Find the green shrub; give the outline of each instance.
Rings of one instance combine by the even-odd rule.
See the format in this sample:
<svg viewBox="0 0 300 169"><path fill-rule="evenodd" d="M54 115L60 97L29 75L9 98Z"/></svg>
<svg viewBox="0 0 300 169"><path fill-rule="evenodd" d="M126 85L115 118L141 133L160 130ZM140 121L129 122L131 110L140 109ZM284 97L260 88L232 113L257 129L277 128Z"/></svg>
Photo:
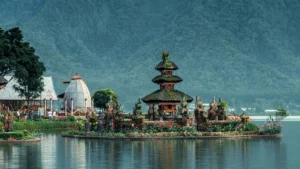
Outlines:
<svg viewBox="0 0 300 169"><path fill-rule="evenodd" d="M243 131L258 131L259 129L259 127L255 124L251 122L246 122L248 123L243 124L243 129L242 127Z"/></svg>
<svg viewBox="0 0 300 169"><path fill-rule="evenodd" d="M75 116L74 116L70 114L68 114L68 118L67 119L72 122L76 121L75 120Z"/></svg>
<svg viewBox="0 0 300 169"><path fill-rule="evenodd" d="M286 109L282 108L278 108L276 114L275 112L275 117L276 121L280 121L284 119L285 117L289 116L289 115Z"/></svg>
<svg viewBox="0 0 300 169"><path fill-rule="evenodd" d="M17 131L5 132L1 132L0 135L0 139L5 140L23 140L32 139L34 138L31 133L26 130L22 130L24 131Z"/></svg>
<svg viewBox="0 0 300 169"><path fill-rule="evenodd" d="M19 131L13 131L11 132L4 132L0 133L0 139L5 140L13 139L13 140L17 139L15 140L20 140L24 137L24 133Z"/></svg>
<svg viewBox="0 0 300 169"><path fill-rule="evenodd" d="M13 125L14 130L26 130L30 131L41 130L61 130L76 129L78 128L76 122L65 121L61 121L49 120L42 119L41 121L28 121L18 122L14 122Z"/></svg>
<svg viewBox="0 0 300 169"><path fill-rule="evenodd" d="M224 127L224 131L234 131L237 125L237 123L230 123L230 124Z"/></svg>
<svg viewBox="0 0 300 169"><path fill-rule="evenodd" d="M142 129L143 130L138 130L136 131L133 129L130 130L130 132L135 132L150 133L167 132L183 132L188 131L186 132L191 132L195 131L195 128L191 127L183 127L168 125L155 125L153 126L147 126Z"/></svg>
<svg viewBox="0 0 300 169"><path fill-rule="evenodd" d="M224 125L226 124L220 125L213 125L213 124L206 126L202 126L200 127L200 131L205 132L220 132L235 131L238 125L239 127L239 124L242 125L240 122L231 122L231 123Z"/></svg>
<svg viewBox="0 0 300 169"><path fill-rule="evenodd" d="M238 125L237 126L235 130L239 132L248 131L259 131L259 127L255 124L251 122L246 122L248 123L241 123Z"/></svg>

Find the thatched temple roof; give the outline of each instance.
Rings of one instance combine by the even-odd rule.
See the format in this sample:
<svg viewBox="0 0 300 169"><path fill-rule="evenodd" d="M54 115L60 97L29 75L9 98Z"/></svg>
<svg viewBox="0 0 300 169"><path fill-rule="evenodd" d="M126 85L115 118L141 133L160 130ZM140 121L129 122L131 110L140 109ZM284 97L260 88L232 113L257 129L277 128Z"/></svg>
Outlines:
<svg viewBox="0 0 300 169"><path fill-rule="evenodd" d="M163 52L162 55L162 61L154 68L157 70L177 70L178 68L176 64L172 62L169 58L169 53L167 52Z"/></svg>
<svg viewBox="0 0 300 169"><path fill-rule="evenodd" d="M162 61L154 68L157 70L177 70L178 68L177 66L174 62L170 61Z"/></svg>
<svg viewBox="0 0 300 169"><path fill-rule="evenodd" d="M188 102L192 102L193 100L194 99L190 96L180 91L176 90L158 90L148 95L141 99L146 103L164 102L181 102L184 96L186 97L187 101Z"/></svg>
<svg viewBox="0 0 300 169"><path fill-rule="evenodd" d="M12 80L8 82L6 86L2 89L0 91L0 100L26 100L26 98L24 97L20 97L18 92L15 91L13 87L15 85L19 86L19 85L16 79L12 79ZM57 97L53 83L52 77L47 77L43 76L44 90L41 94L41 96L37 98L33 99L34 100L41 100L45 99L48 100L51 98L52 100L56 100L58 99ZM5 76L4 78L8 80L9 79L11 79L11 76Z"/></svg>
<svg viewBox="0 0 300 169"><path fill-rule="evenodd" d="M151 80L155 83L170 82L175 82L173 83L181 82L182 80L180 77L175 75L171 76L157 75L159 76L157 76Z"/></svg>
<svg viewBox="0 0 300 169"><path fill-rule="evenodd" d="M3 84L7 84L8 82L4 77L0 76L0 85Z"/></svg>

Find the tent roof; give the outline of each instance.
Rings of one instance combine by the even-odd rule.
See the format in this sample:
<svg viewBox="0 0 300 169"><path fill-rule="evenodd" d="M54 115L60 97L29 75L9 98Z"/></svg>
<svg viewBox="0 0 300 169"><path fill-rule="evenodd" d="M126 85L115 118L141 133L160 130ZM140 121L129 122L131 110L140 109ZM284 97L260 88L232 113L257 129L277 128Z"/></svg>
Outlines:
<svg viewBox="0 0 300 169"><path fill-rule="evenodd" d="M6 86L4 88L0 89L0 100L26 100L25 97L20 97L18 92L15 91L13 87L14 85L18 85L16 79L12 79L12 80L8 82ZM33 100L44 100L42 99L50 100L51 97L53 101L58 99L54 88L53 81L51 76L48 77L43 77L44 86L44 90L41 94L41 96ZM11 76L5 76L3 77L7 80L11 79Z"/></svg>

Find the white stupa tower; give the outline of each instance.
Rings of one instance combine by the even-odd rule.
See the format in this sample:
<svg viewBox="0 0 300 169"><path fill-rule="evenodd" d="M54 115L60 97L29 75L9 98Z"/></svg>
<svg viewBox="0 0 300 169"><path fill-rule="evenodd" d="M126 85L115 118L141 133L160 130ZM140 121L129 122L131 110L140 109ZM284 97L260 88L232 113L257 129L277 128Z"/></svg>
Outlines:
<svg viewBox="0 0 300 169"><path fill-rule="evenodd" d="M65 91L64 96L64 100L68 101L67 102L67 106L68 110L71 110L73 103L73 109L75 110L79 110L84 111L90 108L91 108L91 96L88 88L86 84L78 74L76 73L71 79L68 86Z"/></svg>

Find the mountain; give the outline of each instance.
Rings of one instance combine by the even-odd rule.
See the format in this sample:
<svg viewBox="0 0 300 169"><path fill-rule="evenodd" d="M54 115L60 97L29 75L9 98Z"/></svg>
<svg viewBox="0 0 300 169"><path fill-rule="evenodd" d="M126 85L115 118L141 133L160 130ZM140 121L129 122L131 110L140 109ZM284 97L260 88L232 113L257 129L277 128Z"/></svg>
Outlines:
<svg viewBox="0 0 300 169"><path fill-rule="evenodd" d="M177 85L177 88L192 96L200 95L207 103L215 95L221 94L227 100L235 99L240 101L240 104L254 102L257 98L280 99L286 101L292 99L296 102L300 101L297 96L300 89L300 1L294 0L262 0L245 1L241 0L183 0L179 1L169 0L117 0L113 1L105 0L0 0L0 27L6 30L18 26L23 32L26 41L29 41L45 64L47 69L46 75L53 77L57 93L63 92L66 87L61 84L62 81L70 79L76 72L80 74L88 84L91 92L104 88L110 88L116 92L125 110L130 110L137 98L144 96L159 88L150 80L160 73L153 69L161 61L161 52L165 50L170 51L170 59L178 65L179 70L175 73L183 78L183 82Z"/></svg>

